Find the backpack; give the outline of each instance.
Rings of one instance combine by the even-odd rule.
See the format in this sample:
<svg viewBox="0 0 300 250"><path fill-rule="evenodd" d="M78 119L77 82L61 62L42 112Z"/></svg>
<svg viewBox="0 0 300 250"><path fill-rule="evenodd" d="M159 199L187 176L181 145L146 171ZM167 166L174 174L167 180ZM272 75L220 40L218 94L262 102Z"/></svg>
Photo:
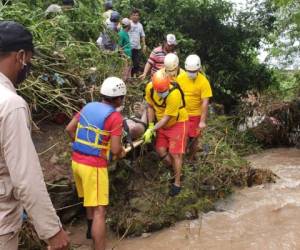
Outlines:
<svg viewBox="0 0 300 250"><path fill-rule="evenodd" d="M180 109L185 108L186 104L185 101L184 94L181 88L177 82L173 82L171 83L172 87L169 91L169 93L167 97L163 99L163 103L161 104L159 104L155 101L154 96L154 91L153 86L150 90L151 98L154 103L157 107L166 108L166 101L171 92L172 92L176 89L178 89L180 91L182 102L182 107L181 105Z"/></svg>

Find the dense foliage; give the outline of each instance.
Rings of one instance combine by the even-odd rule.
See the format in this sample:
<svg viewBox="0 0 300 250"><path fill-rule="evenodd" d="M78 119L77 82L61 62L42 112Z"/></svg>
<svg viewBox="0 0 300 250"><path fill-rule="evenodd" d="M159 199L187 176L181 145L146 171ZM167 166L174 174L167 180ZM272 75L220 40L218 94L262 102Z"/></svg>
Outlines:
<svg viewBox="0 0 300 250"><path fill-rule="evenodd" d="M33 61L33 69L30 76L19 90L29 103L33 110L38 111L44 110L50 114L58 110L70 116L81 106L85 103L95 99L99 91L99 87L104 78L110 75L115 75L120 76L125 60L116 52L107 53L101 50L96 46L95 42L103 28L103 22L100 10L101 6L99 3L87 1L78 2L75 8L65 9L62 13L45 16L45 1L23 0L25 1L12 1L12 4L0 6L0 20L14 20L20 22L30 29L33 34L36 51Z"/></svg>
<svg viewBox="0 0 300 250"><path fill-rule="evenodd" d="M300 41L299 43L300 35L300 2L297 0L265 0L267 1L276 8L275 17L276 15L276 27L275 31L270 34L270 40L269 42L271 46L269 45L270 59L276 58L276 66L283 67L291 69L300 69Z"/></svg>
<svg viewBox="0 0 300 250"><path fill-rule="evenodd" d="M165 35L170 32L175 33L179 41L178 48L182 66L186 55L192 53L200 54L203 64L203 69L213 85L215 100L225 104L228 112L240 95L250 88L263 89L276 82L272 72L264 65L259 63L257 59L258 50L263 39L267 39L268 34L273 31L276 19L274 15L275 8L269 3L256 4L254 9L248 9L237 14L234 10L231 3L223 0L179 0L175 1L169 0L114 0L115 7L124 17L129 15L133 7L141 10L142 18L146 33L148 47L151 49L159 44ZM67 11L63 18L54 17L54 22L66 18L64 23L55 25L55 32L51 35L58 41L66 41L70 35L77 40L94 42L102 27L103 22L100 14L102 10L102 1L78 0L74 9ZM12 6L1 11L0 19L9 17L20 21L31 28L36 34L35 39L43 44L48 38L48 33L43 31L49 27L44 25L44 20L40 25L36 25L43 16L42 10L45 10L48 5L55 1L27 0L16 1L11 0ZM7 10L18 10L16 15L7 15ZM27 6L20 7L20 2L24 2ZM36 18L30 18L29 14Z"/></svg>

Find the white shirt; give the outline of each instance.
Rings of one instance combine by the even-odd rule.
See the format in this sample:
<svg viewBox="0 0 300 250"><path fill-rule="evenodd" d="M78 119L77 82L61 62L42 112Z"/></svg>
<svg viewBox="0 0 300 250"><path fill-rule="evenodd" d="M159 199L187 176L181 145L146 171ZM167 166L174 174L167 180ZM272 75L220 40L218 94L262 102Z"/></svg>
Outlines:
<svg viewBox="0 0 300 250"><path fill-rule="evenodd" d="M131 23L131 28L128 33L129 35L131 45L132 49L141 49L141 43L140 41L141 37L145 37L144 28L143 30L143 26L140 22L134 23L132 20Z"/></svg>
<svg viewBox="0 0 300 250"><path fill-rule="evenodd" d="M38 234L41 239L49 239L59 232L61 225L60 221L54 209L46 188L38 156L31 138L30 129L31 118L27 104L22 97L18 96L12 83L5 75L0 72L0 235L4 235L12 232L16 232L20 230L22 222L21 216L24 208L31 219Z"/></svg>

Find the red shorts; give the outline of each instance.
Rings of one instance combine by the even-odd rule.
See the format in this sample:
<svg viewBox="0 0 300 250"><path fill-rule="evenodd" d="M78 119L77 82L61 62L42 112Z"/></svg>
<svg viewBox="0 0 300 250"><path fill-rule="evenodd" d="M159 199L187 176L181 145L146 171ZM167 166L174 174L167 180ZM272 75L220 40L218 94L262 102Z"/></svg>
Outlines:
<svg viewBox="0 0 300 250"><path fill-rule="evenodd" d="M157 130L156 143L156 148L168 148L169 153L174 154L181 154L185 153L186 144L188 132L188 122L179 122L168 128L162 128Z"/></svg>
<svg viewBox="0 0 300 250"><path fill-rule="evenodd" d="M189 126L188 137L190 138L194 138L199 136L201 132L200 131L198 127L199 127L200 119L201 121L201 116L190 116L189 119Z"/></svg>

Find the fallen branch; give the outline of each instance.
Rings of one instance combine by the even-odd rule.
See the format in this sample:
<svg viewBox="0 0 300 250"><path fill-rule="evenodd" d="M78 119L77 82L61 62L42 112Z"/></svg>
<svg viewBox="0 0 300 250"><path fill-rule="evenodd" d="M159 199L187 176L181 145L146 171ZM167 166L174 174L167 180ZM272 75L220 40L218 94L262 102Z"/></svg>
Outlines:
<svg viewBox="0 0 300 250"><path fill-rule="evenodd" d="M55 147L60 143L58 142L56 143L44 151L37 154L40 156L46 153Z"/></svg>
<svg viewBox="0 0 300 250"><path fill-rule="evenodd" d="M70 208L80 205L84 204L82 203L84 202L80 202L75 204L74 204L60 208L56 209L56 211L60 211Z"/></svg>

